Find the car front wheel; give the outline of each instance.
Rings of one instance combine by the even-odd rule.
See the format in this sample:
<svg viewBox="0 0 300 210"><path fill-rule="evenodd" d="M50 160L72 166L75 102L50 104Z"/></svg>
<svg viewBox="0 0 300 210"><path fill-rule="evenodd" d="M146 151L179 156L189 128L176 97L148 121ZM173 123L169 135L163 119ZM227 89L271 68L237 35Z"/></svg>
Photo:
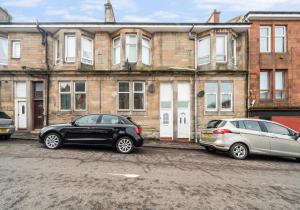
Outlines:
<svg viewBox="0 0 300 210"><path fill-rule="evenodd" d="M246 158L248 155L248 149L246 145L241 143L236 143L232 145L229 152L232 158L233 157L235 159L242 160L246 159Z"/></svg>
<svg viewBox="0 0 300 210"><path fill-rule="evenodd" d="M123 154L127 154L131 153L134 148L134 144L132 140L129 138L127 137L123 137L119 139L116 144L116 148L118 152Z"/></svg>
<svg viewBox="0 0 300 210"><path fill-rule="evenodd" d="M45 140L45 146L49 149L56 149L60 147L62 142L61 138L58 134L54 133L51 133L46 136L44 142Z"/></svg>

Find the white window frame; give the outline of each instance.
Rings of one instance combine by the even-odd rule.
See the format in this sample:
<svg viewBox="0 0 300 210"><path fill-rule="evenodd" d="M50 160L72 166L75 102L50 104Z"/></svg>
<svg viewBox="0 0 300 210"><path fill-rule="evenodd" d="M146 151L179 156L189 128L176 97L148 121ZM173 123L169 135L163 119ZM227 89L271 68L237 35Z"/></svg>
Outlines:
<svg viewBox="0 0 300 210"><path fill-rule="evenodd" d="M1 37L0 35L0 39L4 41L6 41L6 49L5 47L6 51L7 58L1 59L0 60L0 65L8 65L8 56L9 58L8 53L8 38L6 37Z"/></svg>
<svg viewBox="0 0 300 210"><path fill-rule="evenodd" d="M152 50L151 43L151 39L147 37L143 36L142 39L142 63L146 65L151 65L152 61L152 57L151 48ZM149 57L148 62L145 62L143 58L144 58L143 55L144 50L146 47L148 51L149 49ZM149 46L144 45L143 42L144 44L143 40L147 40L149 42Z"/></svg>
<svg viewBox="0 0 300 210"><path fill-rule="evenodd" d="M211 36L208 36L204 37L200 39L199 38L198 45L198 55L197 57L199 66L200 65L205 65L211 63ZM205 57L209 56L208 57L208 62L205 62L201 63L200 60L202 57L200 59L200 55L199 55L201 50L200 47L200 42L204 41L204 40L208 39L209 41L209 46L208 53Z"/></svg>
<svg viewBox="0 0 300 210"><path fill-rule="evenodd" d="M231 45L232 49L232 61L233 65L237 65L237 41L234 37L232 40L232 47Z"/></svg>
<svg viewBox="0 0 300 210"><path fill-rule="evenodd" d="M125 49L126 47L125 52L125 58L127 62L127 58L129 63L135 63L137 62L138 52L138 38L137 34L126 34L125 37L125 47L126 45ZM128 58L129 50L129 46L130 46L133 45L135 46L136 54L135 60L130 61ZM131 37L129 36L135 36L136 40L136 43L127 43L127 37Z"/></svg>
<svg viewBox="0 0 300 210"><path fill-rule="evenodd" d="M86 36L82 36L81 41L81 62L88 65L93 65L94 63L94 40L91 38ZM87 41L91 42L91 50L90 48L91 52L90 52L91 54L91 58L85 57L84 54L84 45L83 47L84 40L89 40Z"/></svg>
<svg viewBox="0 0 300 210"><path fill-rule="evenodd" d="M59 111L71 111L72 109L72 81L60 81L58 82L59 86ZM61 95L70 95L70 109L62 109L61 106ZM69 83L70 85L70 91L68 92L61 92L61 83Z"/></svg>
<svg viewBox="0 0 300 210"><path fill-rule="evenodd" d="M278 100L284 100L285 98L285 71L277 70L275 72L275 86L274 84L275 88L275 92L274 96L275 94L275 99ZM281 73L282 75L282 82L281 80L282 84L282 89L277 89L276 85L277 87L276 79L277 73ZM283 98L277 98L277 91L281 91L283 95Z"/></svg>
<svg viewBox="0 0 300 210"><path fill-rule="evenodd" d="M271 98L271 93L270 80L270 76L271 72L267 71L260 71L260 75L259 82L260 85L259 90L259 96L260 100L270 100ZM268 89L261 89L261 75L262 73L266 73L267 75L267 85ZM264 91L268 91L268 98L261 98L261 92Z"/></svg>
<svg viewBox="0 0 300 210"><path fill-rule="evenodd" d="M76 50L77 50L76 43L76 35L74 34L66 34L65 37L65 62L68 63L75 63L76 61L76 53L77 55ZM69 57L68 54L68 38L70 37L74 37L75 41L74 52L75 57Z"/></svg>
<svg viewBox="0 0 300 210"><path fill-rule="evenodd" d="M259 40L260 53L270 53L271 51L271 34L272 36L271 26L260 26L260 42ZM263 38L267 38L267 42L268 46L267 51L262 51L261 43L262 45L261 39ZM263 37L261 33L261 29L267 29L268 31L268 35L265 37Z"/></svg>
<svg viewBox="0 0 300 210"><path fill-rule="evenodd" d="M226 63L228 59L228 54L227 50L228 51L227 49L228 45L227 47L228 38L227 40L227 35L221 34L217 34L216 37L216 63ZM217 47L218 49L217 42L217 38L220 37L224 37L224 49L225 53L224 51L225 60L219 61L218 62L217 56L218 58L217 51Z"/></svg>
<svg viewBox="0 0 300 210"><path fill-rule="evenodd" d="M132 106L133 111L145 111L146 108L145 107L146 98L145 89L145 82L139 81L134 81L132 87L132 104L133 108ZM135 93L142 93L144 97L143 98L143 109L135 109L134 105L134 101ZM142 84L143 86L143 91L136 91L134 90L135 84Z"/></svg>
<svg viewBox="0 0 300 210"><path fill-rule="evenodd" d="M274 30L275 36L274 40L275 42L275 52L278 53L285 53L286 51L286 26L281 26L277 25L279 26L275 26L275 32ZM283 40L283 46L284 44L283 48L283 51L277 51L276 48L276 38L282 38ZM283 28L284 30L284 34L280 36L276 35L276 28Z"/></svg>
<svg viewBox="0 0 300 210"><path fill-rule="evenodd" d="M233 85L234 85L232 81L221 81L220 86L220 108L222 112L232 112L233 110L233 92L234 88ZM224 108L222 107L223 95L230 95L231 103L231 107L229 108ZM221 85L225 83L227 83L232 85L232 91L230 92L222 92L222 90Z"/></svg>
<svg viewBox="0 0 300 210"><path fill-rule="evenodd" d="M121 37L119 36L113 39L113 53L112 51L113 55L113 65L116 65L120 63L121 61ZM119 40L119 44L117 45L115 45L115 41L118 40ZM116 52L116 49L119 48L119 52L117 56ZM118 60L116 59L117 57L118 55Z"/></svg>
<svg viewBox="0 0 300 210"><path fill-rule="evenodd" d="M58 39L56 39L55 42L55 53L54 51L55 55L55 65L59 64L61 55L60 54L60 49L59 48L60 44L60 40Z"/></svg>
<svg viewBox="0 0 300 210"><path fill-rule="evenodd" d="M11 43L11 55L13 59L20 59L21 57L21 41L19 40L12 40ZM15 44L18 43L19 45L19 54L16 54L15 49Z"/></svg>
<svg viewBox="0 0 300 210"><path fill-rule="evenodd" d="M130 111L131 107L131 92L130 94L131 86L131 82L127 81L118 81L117 89L118 93L117 107L118 111L122 112L123 111ZM125 93L129 95L129 109L120 109L120 105L119 101L120 97L120 93ZM127 91L129 92L120 92L120 83L128 83L129 90Z"/></svg>
<svg viewBox="0 0 300 210"><path fill-rule="evenodd" d="M206 86L206 84L209 83L215 83L217 88L216 92L214 93L206 92L206 88L205 89L205 111L208 112L214 112L218 111L218 90L219 86L217 81L206 81L205 84L205 88ZM215 109L208 108L207 105L208 105L207 102L207 96L210 95L215 95L216 107Z"/></svg>
<svg viewBox="0 0 300 210"><path fill-rule="evenodd" d="M73 99L74 107L74 111L78 112L83 111L87 111L87 105L88 107L87 100L87 82L83 80L77 80L79 81L74 81L73 84L73 92L74 90ZM85 94L86 98L85 96L85 109L76 109L76 94ZM76 91L76 83L84 83L85 85L85 91Z"/></svg>

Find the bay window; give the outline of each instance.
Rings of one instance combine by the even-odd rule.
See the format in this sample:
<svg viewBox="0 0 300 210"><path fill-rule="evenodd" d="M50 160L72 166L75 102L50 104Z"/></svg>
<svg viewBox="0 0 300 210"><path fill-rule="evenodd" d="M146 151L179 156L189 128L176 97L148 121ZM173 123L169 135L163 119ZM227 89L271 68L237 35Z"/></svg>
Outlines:
<svg viewBox="0 0 300 210"><path fill-rule="evenodd" d="M74 35L66 35L65 38L65 62L68 63L74 63L76 60L76 36Z"/></svg>
<svg viewBox="0 0 300 210"><path fill-rule="evenodd" d="M129 82L119 82L118 85L118 110L125 110L125 111L130 109L130 86Z"/></svg>
<svg viewBox="0 0 300 210"><path fill-rule="evenodd" d="M267 71L263 71L261 72L260 73L260 99L265 100L270 99L270 93L269 76L269 72Z"/></svg>
<svg viewBox="0 0 300 210"><path fill-rule="evenodd" d="M260 52L263 53L271 52L271 27L269 26L261 26L260 29Z"/></svg>
<svg viewBox="0 0 300 210"><path fill-rule="evenodd" d="M276 26L275 29L275 52L282 53L286 51L286 27L284 26Z"/></svg>
<svg viewBox="0 0 300 210"><path fill-rule="evenodd" d="M8 39L3 37L0 37L0 65L7 65L8 63Z"/></svg>
<svg viewBox="0 0 300 210"><path fill-rule="evenodd" d="M74 96L75 111L82 111L86 110L86 82L84 81L78 81L74 82Z"/></svg>
<svg viewBox="0 0 300 210"><path fill-rule="evenodd" d="M71 82L60 82L59 85L60 104L60 110L63 111L70 111L71 109Z"/></svg>
<svg viewBox="0 0 300 210"><path fill-rule="evenodd" d="M135 34L127 34L126 37L126 60L128 60L128 62L133 63L137 62L137 35Z"/></svg>
<svg viewBox="0 0 300 210"><path fill-rule="evenodd" d="M142 82L134 82L133 85L133 92L134 104L133 102L134 106L133 109L136 110L144 110L145 91L144 83Z"/></svg>
<svg viewBox="0 0 300 210"><path fill-rule="evenodd" d="M231 82L227 82L223 81L225 82L221 82L220 90L221 98L221 111L232 111L233 107L232 108L233 94L233 83Z"/></svg>
<svg viewBox="0 0 300 210"><path fill-rule="evenodd" d="M120 63L120 58L121 48L121 44L120 37L118 37L114 39L113 42L113 64L115 65Z"/></svg>
<svg viewBox="0 0 300 210"><path fill-rule="evenodd" d="M277 100L283 100L285 98L284 87L284 72L282 71L276 71L275 74L275 96Z"/></svg>
<svg viewBox="0 0 300 210"><path fill-rule="evenodd" d="M148 65L152 64L151 63L151 48L150 39L145 37L143 37L142 40L142 63Z"/></svg>
<svg viewBox="0 0 300 210"><path fill-rule="evenodd" d="M217 99L218 87L218 83L216 82L206 82L205 85L205 107L206 111L217 111Z"/></svg>
<svg viewBox="0 0 300 210"><path fill-rule="evenodd" d="M12 58L17 59L19 59L21 55L21 45L19 40L13 40L12 43Z"/></svg>
<svg viewBox="0 0 300 210"><path fill-rule="evenodd" d="M209 64L210 62L210 52L211 54L210 45L210 37L206 37L204 38L203 38L199 40L198 49L198 63L201 65L205 64Z"/></svg>
<svg viewBox="0 0 300 210"><path fill-rule="evenodd" d="M92 65L93 65L93 51L94 49L93 44L93 40L90 38L86 37L82 37L82 41L80 42L82 42L81 51L81 62L85 64Z"/></svg>
<svg viewBox="0 0 300 210"><path fill-rule="evenodd" d="M227 60L227 36L225 35L217 35L216 38L216 59L217 63L219 63L226 62Z"/></svg>

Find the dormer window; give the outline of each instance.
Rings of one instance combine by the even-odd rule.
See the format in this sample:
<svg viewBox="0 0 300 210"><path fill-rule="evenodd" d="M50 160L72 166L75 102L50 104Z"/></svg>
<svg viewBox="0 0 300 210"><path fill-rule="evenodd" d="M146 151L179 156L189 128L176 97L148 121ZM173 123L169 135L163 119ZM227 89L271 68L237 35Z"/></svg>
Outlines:
<svg viewBox="0 0 300 210"><path fill-rule="evenodd" d="M81 51L81 62L85 64L92 65L93 65L93 51L94 49L93 44L93 40L90 38L86 37L82 37L82 41L80 42L82 42Z"/></svg>
<svg viewBox="0 0 300 210"><path fill-rule="evenodd" d="M65 35L65 62L68 63L74 63L76 60L76 36L74 35Z"/></svg>
<svg viewBox="0 0 300 210"><path fill-rule="evenodd" d="M126 37L126 60L128 60L128 62L132 63L136 63L137 61L137 35L135 34L127 34Z"/></svg>
<svg viewBox="0 0 300 210"><path fill-rule="evenodd" d="M0 37L0 65L7 65L8 63L8 39L3 37Z"/></svg>
<svg viewBox="0 0 300 210"><path fill-rule="evenodd" d="M225 63L227 60L227 36L225 35L217 35L216 38L216 59L217 63Z"/></svg>

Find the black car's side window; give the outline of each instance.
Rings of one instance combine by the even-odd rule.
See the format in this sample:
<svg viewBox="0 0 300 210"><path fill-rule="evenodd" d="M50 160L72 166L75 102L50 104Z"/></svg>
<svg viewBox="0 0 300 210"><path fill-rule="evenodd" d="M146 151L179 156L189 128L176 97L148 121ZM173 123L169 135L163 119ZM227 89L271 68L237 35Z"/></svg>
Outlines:
<svg viewBox="0 0 300 210"><path fill-rule="evenodd" d="M96 124L99 117L99 115L86 115L88 116L84 116L76 120L76 124L79 125L91 125Z"/></svg>
<svg viewBox="0 0 300 210"><path fill-rule="evenodd" d="M118 116L107 115L103 115L101 120L101 124L120 124L120 121Z"/></svg>
<svg viewBox="0 0 300 210"><path fill-rule="evenodd" d="M286 128L277 124L273 123L265 122L263 122L267 129L269 133L279 134L280 135L291 135L290 131Z"/></svg>

